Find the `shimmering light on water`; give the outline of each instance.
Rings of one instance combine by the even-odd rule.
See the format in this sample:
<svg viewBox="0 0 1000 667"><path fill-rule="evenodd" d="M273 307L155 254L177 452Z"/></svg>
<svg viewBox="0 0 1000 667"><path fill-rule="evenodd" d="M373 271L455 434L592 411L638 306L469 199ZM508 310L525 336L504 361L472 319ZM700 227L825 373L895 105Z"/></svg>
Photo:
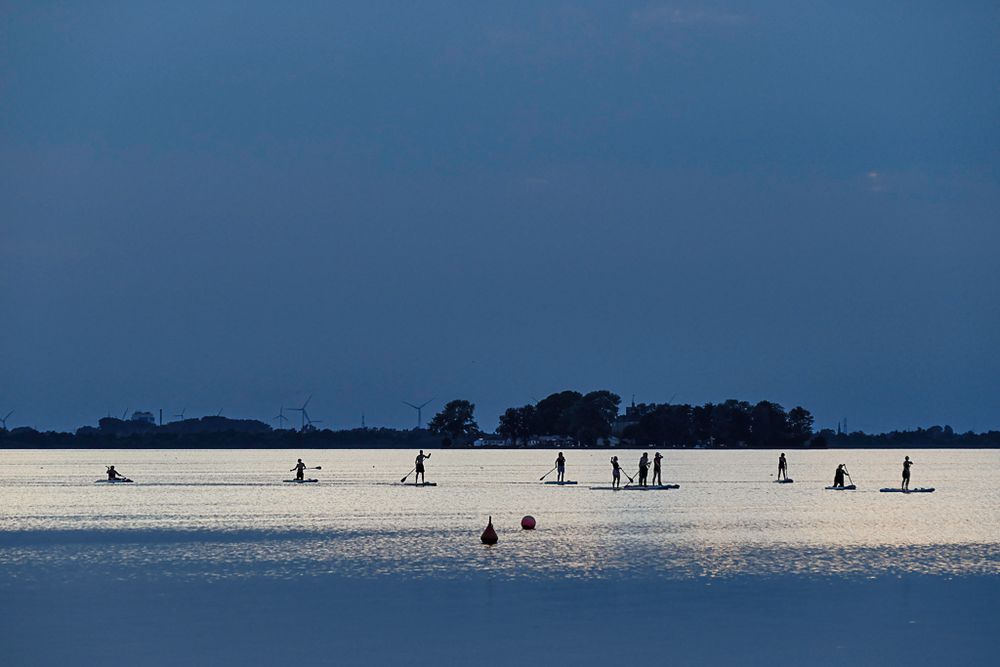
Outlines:
<svg viewBox="0 0 1000 667"><path fill-rule="evenodd" d="M879 450L789 452L791 485L772 484L777 452L666 451L664 480L681 484L680 490L641 493L592 491L587 486L608 484L610 451L568 451L568 476L580 485L554 488L537 482L556 456L550 451L437 451L428 463L428 479L441 483L437 488L400 487L399 478L412 467L413 451L311 450L300 454L322 482L308 485L282 484L299 453L283 451L7 451L0 454L0 569L15 574L70 561L94 568L155 565L157 576L238 576L246 572L283 577L317 573L447 575L484 571L506 576L563 576L587 578L627 574L674 577L793 573L880 574L897 572L1000 574L1000 451L907 451L915 461L913 486L935 486L936 493L922 495L880 494L878 488L897 485L903 452ZM826 491L837 463L846 463L860 489L854 492ZM112 462L137 483L113 486L93 483ZM482 547L477 537L491 514L502 540L496 548ZM540 520L536 532L521 531L517 524L524 513ZM640 451L618 452L631 474Z"/></svg>

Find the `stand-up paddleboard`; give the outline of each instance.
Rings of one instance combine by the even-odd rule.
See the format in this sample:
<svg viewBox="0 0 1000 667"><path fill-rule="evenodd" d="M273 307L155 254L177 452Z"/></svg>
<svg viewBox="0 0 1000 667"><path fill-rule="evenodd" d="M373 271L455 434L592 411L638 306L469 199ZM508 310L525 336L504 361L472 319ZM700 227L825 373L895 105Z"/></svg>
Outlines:
<svg viewBox="0 0 1000 667"><path fill-rule="evenodd" d="M436 487L438 484L435 482L423 482L419 483L403 483L399 485L410 487Z"/></svg>
<svg viewBox="0 0 1000 667"><path fill-rule="evenodd" d="M789 478L789 479L774 480L774 483L784 484L789 483L793 483L794 480Z"/></svg>
<svg viewBox="0 0 1000 667"><path fill-rule="evenodd" d="M106 479L96 480L95 483L104 484L112 484L133 483L133 479L125 478L123 479Z"/></svg>
<svg viewBox="0 0 1000 667"><path fill-rule="evenodd" d="M576 485L579 483L576 481L572 481L566 480L568 481L545 481L544 484L549 485Z"/></svg>
<svg viewBox="0 0 1000 667"><path fill-rule="evenodd" d="M624 486L620 487L604 486L596 486L588 487L592 490L630 491L648 491L671 490L680 488L680 484L666 484L667 485L644 486Z"/></svg>
<svg viewBox="0 0 1000 667"><path fill-rule="evenodd" d="M893 492L902 493L930 493L935 491L935 488L932 487L928 488L919 487L911 489L891 488L884 488L880 489L880 492L887 493Z"/></svg>
<svg viewBox="0 0 1000 667"><path fill-rule="evenodd" d="M296 483L300 484L305 483L318 483L319 480L310 478L311 479L287 479L282 481L285 483Z"/></svg>
<svg viewBox="0 0 1000 667"><path fill-rule="evenodd" d="M856 485L852 484L851 485L841 486L828 486L824 488L827 490L838 490L842 491L847 490L856 490Z"/></svg>

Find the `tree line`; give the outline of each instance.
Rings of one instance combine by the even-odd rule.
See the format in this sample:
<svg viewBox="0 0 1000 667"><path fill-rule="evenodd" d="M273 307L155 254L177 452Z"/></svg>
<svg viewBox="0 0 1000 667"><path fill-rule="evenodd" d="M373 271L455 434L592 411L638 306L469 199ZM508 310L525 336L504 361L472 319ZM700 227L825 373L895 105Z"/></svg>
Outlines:
<svg viewBox="0 0 1000 667"><path fill-rule="evenodd" d="M794 447L804 445L813 438L813 418L809 411L799 406L787 411L776 402L762 401L755 404L733 399L720 403L707 403L702 405L641 403L627 407L624 415L619 416L620 396L605 390L586 393L569 390L552 394L532 405L508 408L500 418L497 434L516 444L527 444L539 436L563 436L585 446L607 444L612 435L632 444L665 447L686 447L698 445L714 447Z"/></svg>

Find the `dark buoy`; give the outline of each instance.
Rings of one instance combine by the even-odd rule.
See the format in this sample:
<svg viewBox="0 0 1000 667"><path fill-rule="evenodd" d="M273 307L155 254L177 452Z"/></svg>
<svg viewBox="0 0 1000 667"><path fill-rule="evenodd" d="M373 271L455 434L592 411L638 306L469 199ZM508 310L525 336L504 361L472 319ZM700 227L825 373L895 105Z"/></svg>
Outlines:
<svg viewBox="0 0 1000 667"><path fill-rule="evenodd" d="M491 545L497 544L498 540L498 536L492 524L492 518L490 515L488 524L481 536L481 539L484 544Z"/></svg>
<svg viewBox="0 0 1000 667"><path fill-rule="evenodd" d="M536 521L534 517L530 515L527 515L522 518L521 523L522 529L527 530L531 530L535 529L536 525Z"/></svg>

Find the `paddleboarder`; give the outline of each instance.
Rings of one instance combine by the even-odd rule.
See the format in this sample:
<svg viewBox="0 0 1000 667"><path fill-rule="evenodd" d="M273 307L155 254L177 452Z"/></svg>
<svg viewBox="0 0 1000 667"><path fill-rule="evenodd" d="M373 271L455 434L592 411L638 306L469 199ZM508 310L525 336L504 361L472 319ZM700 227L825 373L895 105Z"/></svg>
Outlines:
<svg viewBox="0 0 1000 667"><path fill-rule="evenodd" d="M127 479L115 470L115 465L107 466L107 475L109 481L114 481L118 479Z"/></svg>
<svg viewBox="0 0 1000 667"><path fill-rule="evenodd" d="M557 482L565 482L565 464L566 460L563 453L560 451L555 461L555 465L557 472Z"/></svg>
<svg viewBox="0 0 1000 667"><path fill-rule="evenodd" d="M663 457L660 453L656 451L653 462L653 474L652 483L658 485L662 486L661 463Z"/></svg>
<svg viewBox="0 0 1000 667"><path fill-rule="evenodd" d="M290 471L296 472L296 480L304 480L304 471L306 467L301 458L299 458L296 465Z"/></svg>
<svg viewBox="0 0 1000 667"><path fill-rule="evenodd" d="M612 456L611 460L611 464L613 469L612 476L613 474L612 487L615 488L620 488L620 465L617 456Z"/></svg>
<svg viewBox="0 0 1000 667"><path fill-rule="evenodd" d="M415 479L415 484L419 483L422 477L424 482L426 482L424 463L424 460L430 458L431 454L425 454L421 449L415 459L415 470L416 474Z"/></svg>
<svg viewBox="0 0 1000 667"><path fill-rule="evenodd" d="M778 468L778 478L780 481L783 477L786 481L788 479L787 474L787 463L785 453L781 453L779 457Z"/></svg>
<svg viewBox="0 0 1000 667"><path fill-rule="evenodd" d="M841 487L841 488L845 486L845 464L841 464L836 468L833 484L834 487Z"/></svg>
<svg viewBox="0 0 1000 667"><path fill-rule="evenodd" d="M913 464L913 463L908 456L906 456L903 463L902 477L902 481L901 490L909 490L910 476L910 468Z"/></svg>
<svg viewBox="0 0 1000 667"><path fill-rule="evenodd" d="M647 479L649 464L648 452L644 452L641 456L638 464L639 468L638 477L639 482L638 485L643 487L647 486Z"/></svg>

